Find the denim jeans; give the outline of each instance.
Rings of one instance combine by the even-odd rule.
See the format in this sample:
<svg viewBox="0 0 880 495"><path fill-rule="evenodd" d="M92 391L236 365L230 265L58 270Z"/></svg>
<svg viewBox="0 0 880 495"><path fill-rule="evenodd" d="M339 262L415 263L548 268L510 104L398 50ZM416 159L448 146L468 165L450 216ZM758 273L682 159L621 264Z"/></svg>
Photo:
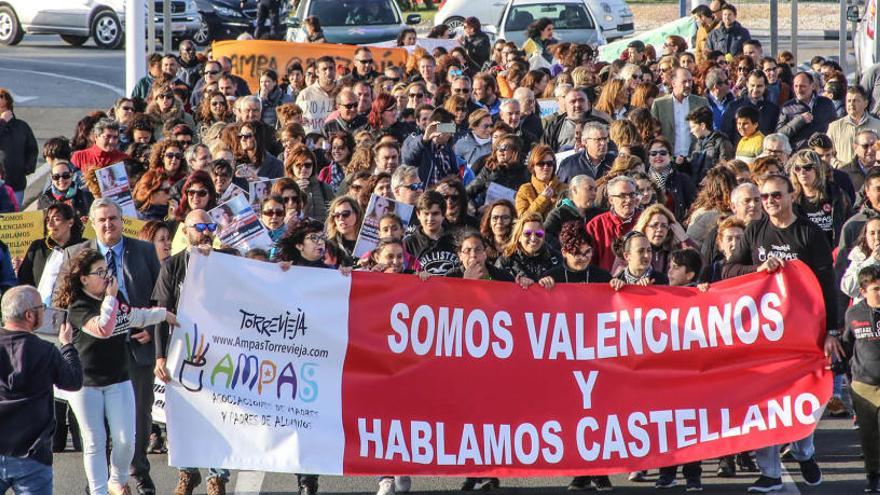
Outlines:
<svg viewBox="0 0 880 495"><path fill-rule="evenodd" d="M31 459L4 456L0 454L0 493L5 493L10 487L16 495L52 495L53 474L52 467Z"/></svg>
<svg viewBox="0 0 880 495"><path fill-rule="evenodd" d="M225 482L228 482L229 480L230 473L228 469L218 468L208 468L208 478L216 477L220 479ZM180 471L184 471L190 473L196 473L200 470L197 468L180 468Z"/></svg>
<svg viewBox="0 0 880 495"><path fill-rule="evenodd" d="M107 495L109 482L116 486L125 485L129 477L129 468L134 454L135 442L135 400L131 380L102 387L86 386L71 395L69 403L75 414L80 425L83 444L83 461L91 495ZM107 443L105 427L105 416L109 427L112 443L109 477L105 450Z"/></svg>
<svg viewBox="0 0 880 495"><path fill-rule="evenodd" d="M756 450L756 460L762 475L772 478L781 478L782 465L781 461L779 445L773 445ZM790 451L793 457L798 461L805 461L810 459L814 455L815 451L812 432L809 436L803 439L790 443Z"/></svg>

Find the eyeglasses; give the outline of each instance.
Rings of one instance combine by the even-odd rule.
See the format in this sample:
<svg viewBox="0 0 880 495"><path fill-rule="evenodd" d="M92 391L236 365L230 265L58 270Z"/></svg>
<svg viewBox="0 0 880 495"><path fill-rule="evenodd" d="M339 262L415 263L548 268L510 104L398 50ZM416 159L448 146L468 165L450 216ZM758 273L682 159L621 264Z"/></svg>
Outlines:
<svg viewBox="0 0 880 495"><path fill-rule="evenodd" d="M120 107L120 110L129 112L134 110L135 109L131 106L122 106L124 107Z"/></svg>
<svg viewBox="0 0 880 495"><path fill-rule="evenodd" d="M455 88L451 91L455 94L468 94L470 91L470 89L468 88Z"/></svg>
<svg viewBox="0 0 880 495"><path fill-rule="evenodd" d="M206 231L212 232L212 233L216 231L219 225L215 223L196 223L189 226L194 229L199 233L203 233Z"/></svg>
<svg viewBox="0 0 880 495"><path fill-rule="evenodd" d="M173 98L173 94L169 93L164 93L156 96L157 99L168 99Z"/></svg>
<svg viewBox="0 0 880 495"><path fill-rule="evenodd" d="M369 59L361 60L355 59L356 62L365 65L370 65L374 63L374 61L373 59Z"/></svg>
<svg viewBox="0 0 880 495"><path fill-rule="evenodd" d="M467 111L468 108L465 106L456 106L455 109L456 112L463 112Z"/></svg>
<svg viewBox="0 0 880 495"><path fill-rule="evenodd" d="M410 98L424 98L426 94L422 93L411 93L407 95Z"/></svg>
<svg viewBox="0 0 880 495"><path fill-rule="evenodd" d="M802 172L813 171L815 167L811 164L805 164L803 165L794 165L792 168L794 172L798 173Z"/></svg>
<svg viewBox="0 0 880 495"><path fill-rule="evenodd" d="M498 147L497 151L502 152L512 151L514 150L514 146L505 144Z"/></svg>
<svg viewBox="0 0 880 495"><path fill-rule="evenodd" d="M528 230L524 230L521 234L525 237L534 237L540 239L544 238L545 232L542 230L534 230L536 231Z"/></svg>
<svg viewBox="0 0 880 495"><path fill-rule="evenodd" d="M750 70L750 68L746 66L740 66L736 69L740 72L745 72Z"/></svg>
<svg viewBox="0 0 880 495"><path fill-rule="evenodd" d="M591 257L593 253L591 248L584 249L586 250L569 253L576 258L580 258L582 259L589 258Z"/></svg>
<svg viewBox="0 0 880 495"><path fill-rule="evenodd" d="M458 202L460 197L459 194L449 194L447 195L443 195L446 201L449 202L454 202L452 203Z"/></svg>
<svg viewBox="0 0 880 495"><path fill-rule="evenodd" d="M331 215L331 217L335 220L343 219L347 219L352 216L353 212L352 210L347 210L340 212L336 212Z"/></svg>
<svg viewBox="0 0 880 495"><path fill-rule="evenodd" d="M782 198L783 194L781 191L773 191L769 193L761 193L760 196L762 200L762 201L766 202L767 201L771 198L778 201Z"/></svg>
<svg viewBox="0 0 880 495"><path fill-rule="evenodd" d="M237 136L241 139L240 140L252 139L254 138L254 134L242 133Z"/></svg>
<svg viewBox="0 0 880 495"><path fill-rule="evenodd" d="M303 238L306 240L310 241L314 243L319 243L326 242L326 238L327 239L325 235L320 233L310 233L312 234L308 234Z"/></svg>
<svg viewBox="0 0 880 495"><path fill-rule="evenodd" d="M778 150L770 149L765 148L764 152L765 151L770 154L779 156L780 155L784 155L786 151L782 150Z"/></svg>
<svg viewBox="0 0 880 495"><path fill-rule="evenodd" d="M286 203L296 204L300 202L300 198L297 196L283 196L282 198L285 204Z"/></svg>
<svg viewBox="0 0 880 495"><path fill-rule="evenodd" d="M555 161L551 160L547 160L543 161L540 161L535 164L535 167L550 168L555 167Z"/></svg>
<svg viewBox="0 0 880 495"><path fill-rule="evenodd" d="M210 192L206 189L188 189L186 192L187 196L189 196L206 197L209 193Z"/></svg>
<svg viewBox="0 0 880 495"><path fill-rule="evenodd" d="M352 102L354 103L340 103L339 106L348 110L351 110L357 107L358 103L356 102Z"/></svg>
<svg viewBox="0 0 880 495"><path fill-rule="evenodd" d="M628 193L621 193L617 194L609 195L609 197L614 198L618 198L624 200L630 200L638 198L640 194L636 192L632 192Z"/></svg>
<svg viewBox="0 0 880 495"><path fill-rule="evenodd" d="M479 254L485 252L485 248L479 247L477 248L473 248L461 249L461 253L465 255L470 255Z"/></svg>
<svg viewBox="0 0 880 495"><path fill-rule="evenodd" d="M666 150L654 150L656 151L651 151L649 152L649 156L668 156L669 152Z"/></svg>
<svg viewBox="0 0 880 495"><path fill-rule="evenodd" d="M44 310L47 308L46 304L41 304L27 309L26 311L31 311Z"/></svg>
<svg viewBox="0 0 880 495"><path fill-rule="evenodd" d="M226 106L226 101L224 100L214 100L216 101L211 101L210 105L213 106Z"/></svg>
<svg viewBox="0 0 880 495"><path fill-rule="evenodd" d="M169 159L177 159L179 160L183 158L183 154L181 153L168 152L164 154L165 158Z"/></svg>
<svg viewBox="0 0 880 495"><path fill-rule="evenodd" d="M87 273L87 275L92 275L97 276L100 278L106 278L108 274L108 269L104 268L100 268L102 269L99 269L94 272Z"/></svg>
<svg viewBox="0 0 880 495"><path fill-rule="evenodd" d="M71 179L72 175L69 173L62 173L58 174L52 174L52 180L57 180L55 181L62 180L67 180Z"/></svg>
<svg viewBox="0 0 880 495"><path fill-rule="evenodd" d="M301 163L295 163L293 164L294 168L311 168L314 166L313 162L309 161Z"/></svg>
<svg viewBox="0 0 880 495"><path fill-rule="evenodd" d="M412 191L417 191L424 190L424 183L420 182L416 182L418 183L413 183L408 185L402 186L411 190Z"/></svg>
<svg viewBox="0 0 880 495"><path fill-rule="evenodd" d="M262 210L262 215L272 217L284 217L286 213L285 209L281 208L277 208L279 209L272 209Z"/></svg>
<svg viewBox="0 0 880 495"><path fill-rule="evenodd" d="M208 75L216 75L220 73L221 72L217 70L211 71L207 71L207 70L203 72L205 73L203 74Z"/></svg>

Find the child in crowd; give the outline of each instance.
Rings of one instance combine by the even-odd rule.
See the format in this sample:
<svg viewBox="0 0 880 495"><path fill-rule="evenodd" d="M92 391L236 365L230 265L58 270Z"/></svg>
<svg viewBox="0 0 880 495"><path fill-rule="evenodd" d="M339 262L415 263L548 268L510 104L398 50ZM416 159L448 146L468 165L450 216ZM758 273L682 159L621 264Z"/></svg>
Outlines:
<svg viewBox="0 0 880 495"><path fill-rule="evenodd" d="M760 131L758 127L758 123L760 116L759 110L753 106L745 105L737 110L735 115L736 123L736 127L741 137L736 149L736 157L749 163L762 153L764 135Z"/></svg>

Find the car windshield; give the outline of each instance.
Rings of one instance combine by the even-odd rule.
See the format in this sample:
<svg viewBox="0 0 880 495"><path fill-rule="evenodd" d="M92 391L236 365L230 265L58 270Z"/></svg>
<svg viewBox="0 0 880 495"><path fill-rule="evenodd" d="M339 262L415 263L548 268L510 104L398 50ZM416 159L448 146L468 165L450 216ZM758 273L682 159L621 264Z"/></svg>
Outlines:
<svg viewBox="0 0 880 495"><path fill-rule="evenodd" d="M399 24L400 21L395 9L391 6L391 0L312 0L308 15L319 17L322 27Z"/></svg>
<svg viewBox="0 0 880 495"><path fill-rule="evenodd" d="M526 30L531 23L542 18L549 18L556 30L569 29L594 29L593 21L582 4L568 3L546 3L542 4L521 5L512 7L506 21L505 30L513 32Z"/></svg>

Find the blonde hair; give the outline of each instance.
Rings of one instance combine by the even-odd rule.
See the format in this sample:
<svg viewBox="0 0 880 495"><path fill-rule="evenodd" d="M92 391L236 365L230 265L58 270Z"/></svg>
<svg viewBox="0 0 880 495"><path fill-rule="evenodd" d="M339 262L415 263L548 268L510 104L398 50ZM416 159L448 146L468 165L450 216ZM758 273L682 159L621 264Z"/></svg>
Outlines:
<svg viewBox="0 0 880 495"><path fill-rule="evenodd" d="M579 66L572 71L571 75L574 87L589 85L592 80L592 75L587 67Z"/></svg>
<svg viewBox="0 0 880 495"><path fill-rule="evenodd" d="M522 234L525 224L532 222L535 222L543 225L543 217L540 213L534 212L527 212L518 218L512 229L510 240L503 250L503 255L509 257L516 253L519 249L519 238Z"/></svg>

